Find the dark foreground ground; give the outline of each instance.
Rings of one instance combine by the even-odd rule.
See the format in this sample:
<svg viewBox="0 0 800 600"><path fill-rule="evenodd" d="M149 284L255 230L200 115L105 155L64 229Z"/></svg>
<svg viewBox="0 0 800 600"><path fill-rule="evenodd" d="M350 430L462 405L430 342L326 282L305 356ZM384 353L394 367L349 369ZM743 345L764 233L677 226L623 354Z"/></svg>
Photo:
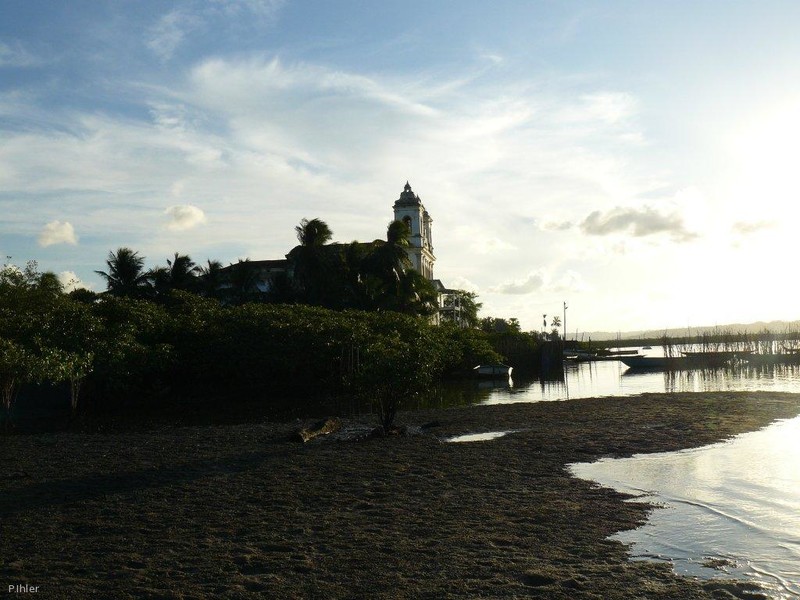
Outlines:
<svg viewBox="0 0 800 600"><path fill-rule="evenodd" d="M0 437L0 594L20 583L38 587L38 597L177 598L512 598L753 598L745 586L680 579L665 565L627 561L623 545L605 539L615 531L634 527L646 517L648 506L622 502L623 496L570 477L564 465L606 456L679 449L708 443L800 413L800 396L762 393L703 393L464 408L401 414L399 421L412 426L438 420L439 425L414 434L359 442L324 439L304 444L286 441L296 424L253 424L154 428L108 433L59 433ZM451 435L505 429L524 430L490 442L453 444L441 440Z"/></svg>

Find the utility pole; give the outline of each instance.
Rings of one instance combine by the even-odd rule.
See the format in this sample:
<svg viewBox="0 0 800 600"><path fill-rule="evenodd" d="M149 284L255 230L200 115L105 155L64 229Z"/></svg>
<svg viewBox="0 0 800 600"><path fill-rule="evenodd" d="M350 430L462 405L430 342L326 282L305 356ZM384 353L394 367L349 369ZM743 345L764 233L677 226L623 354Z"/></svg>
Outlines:
<svg viewBox="0 0 800 600"><path fill-rule="evenodd" d="M563 303L563 325L564 337L563 335L564 342L566 342L568 329L567 328L566 311L568 307L568 306L565 300Z"/></svg>

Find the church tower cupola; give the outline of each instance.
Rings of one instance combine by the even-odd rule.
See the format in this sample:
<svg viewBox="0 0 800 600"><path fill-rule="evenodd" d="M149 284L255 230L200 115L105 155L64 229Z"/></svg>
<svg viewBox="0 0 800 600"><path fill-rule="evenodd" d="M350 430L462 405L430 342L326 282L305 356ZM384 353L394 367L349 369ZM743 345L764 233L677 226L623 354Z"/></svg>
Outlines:
<svg viewBox="0 0 800 600"><path fill-rule="evenodd" d="M433 279L433 265L435 261L432 243L432 219L423 205L420 197L414 193L410 185L407 181L399 197L393 205L395 220L402 221L408 225L410 231L408 252L408 256L414 269L428 279Z"/></svg>

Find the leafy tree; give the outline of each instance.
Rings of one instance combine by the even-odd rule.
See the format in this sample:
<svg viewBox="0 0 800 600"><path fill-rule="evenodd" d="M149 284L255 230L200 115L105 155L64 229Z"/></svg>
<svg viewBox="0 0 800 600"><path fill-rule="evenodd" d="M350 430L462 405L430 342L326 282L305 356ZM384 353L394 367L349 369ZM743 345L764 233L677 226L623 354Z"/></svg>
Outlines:
<svg viewBox="0 0 800 600"><path fill-rule="evenodd" d="M108 294L116 296L139 298L148 296L151 291L151 283L152 273L144 271L144 257L127 247L121 247L115 252L110 252L106 262L109 271L94 271L106 281Z"/></svg>
<svg viewBox="0 0 800 600"><path fill-rule="evenodd" d="M476 328L480 326L481 322L478 317L478 313L482 305L477 299L477 293L462 290L450 290L443 296L443 308L452 310L447 310L442 313L443 320L451 320L464 327L471 328Z"/></svg>
<svg viewBox="0 0 800 600"><path fill-rule="evenodd" d="M507 319L491 317L486 317L480 320L480 326L481 330L490 333L521 333L521 328L518 319L512 318Z"/></svg>
<svg viewBox="0 0 800 600"><path fill-rule="evenodd" d="M3 411L2 415L5 428L10 424L11 413L21 385L33 378L31 361L28 353L18 344L11 340L0 338L0 399Z"/></svg>
<svg viewBox="0 0 800 600"><path fill-rule="evenodd" d="M80 383L92 367L92 351L86 349L93 347L96 341L95 333L97 324L91 315L89 307L63 294L63 289L57 277L51 273L39 273L36 263L31 261L22 270L7 264L0 272L0 396L7 424L20 387L24 384L67 381L71 383L73 413L77 406Z"/></svg>
<svg viewBox="0 0 800 600"><path fill-rule="evenodd" d="M91 305L98 301L99 297L99 294L86 288L77 288L69 292L68 296L74 301Z"/></svg>

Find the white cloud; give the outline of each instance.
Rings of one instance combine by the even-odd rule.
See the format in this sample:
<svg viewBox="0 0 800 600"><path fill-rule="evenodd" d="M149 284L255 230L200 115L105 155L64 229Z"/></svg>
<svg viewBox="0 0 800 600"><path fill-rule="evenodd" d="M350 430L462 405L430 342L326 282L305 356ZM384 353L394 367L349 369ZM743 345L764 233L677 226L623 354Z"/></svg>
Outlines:
<svg viewBox="0 0 800 600"><path fill-rule="evenodd" d="M674 240L683 242L695 239L697 234L687 230L683 217L677 213L664 214L650 207L637 208L633 207L627 208L617 207L606 212L594 211L587 216L579 226L585 234L602 236L619 233L629 233L634 237L643 237L663 233L669 233Z"/></svg>
<svg viewBox="0 0 800 600"><path fill-rule="evenodd" d="M541 290L545 284L545 278L542 272L537 271L529 274L526 278L509 282L490 288L490 292L501 294L513 294L511 295L527 294Z"/></svg>
<svg viewBox="0 0 800 600"><path fill-rule="evenodd" d="M206 222L206 217L203 210L195 206L186 204L188 205L176 205L168 207L164 212L170 219L168 226L169 230L180 231L191 229L198 225Z"/></svg>
<svg viewBox="0 0 800 600"><path fill-rule="evenodd" d="M462 276L457 276L453 277L448 277L444 284L450 289L458 289L476 293L480 292L479 286L467 278Z"/></svg>
<svg viewBox="0 0 800 600"><path fill-rule="evenodd" d="M88 285L84 283L74 271L62 271L57 276L59 281L64 288L64 291L68 293L77 289L92 289Z"/></svg>
<svg viewBox="0 0 800 600"><path fill-rule="evenodd" d="M536 292L544 294L561 294L567 292L585 292L591 288L582 275L574 270L567 270L557 279L553 279L550 273L543 269L539 269L530 273L524 278L511 281L489 288L489 293L508 295L517 295L530 294Z"/></svg>
<svg viewBox="0 0 800 600"><path fill-rule="evenodd" d="M62 244L77 245L78 240L73 227L69 222L63 222L56 220L45 225L38 237L39 246L46 247L57 244Z"/></svg>
<svg viewBox="0 0 800 600"><path fill-rule="evenodd" d="M571 221L565 220L563 221L546 221L541 224L540 228L545 231L566 231L573 228L574 225Z"/></svg>

